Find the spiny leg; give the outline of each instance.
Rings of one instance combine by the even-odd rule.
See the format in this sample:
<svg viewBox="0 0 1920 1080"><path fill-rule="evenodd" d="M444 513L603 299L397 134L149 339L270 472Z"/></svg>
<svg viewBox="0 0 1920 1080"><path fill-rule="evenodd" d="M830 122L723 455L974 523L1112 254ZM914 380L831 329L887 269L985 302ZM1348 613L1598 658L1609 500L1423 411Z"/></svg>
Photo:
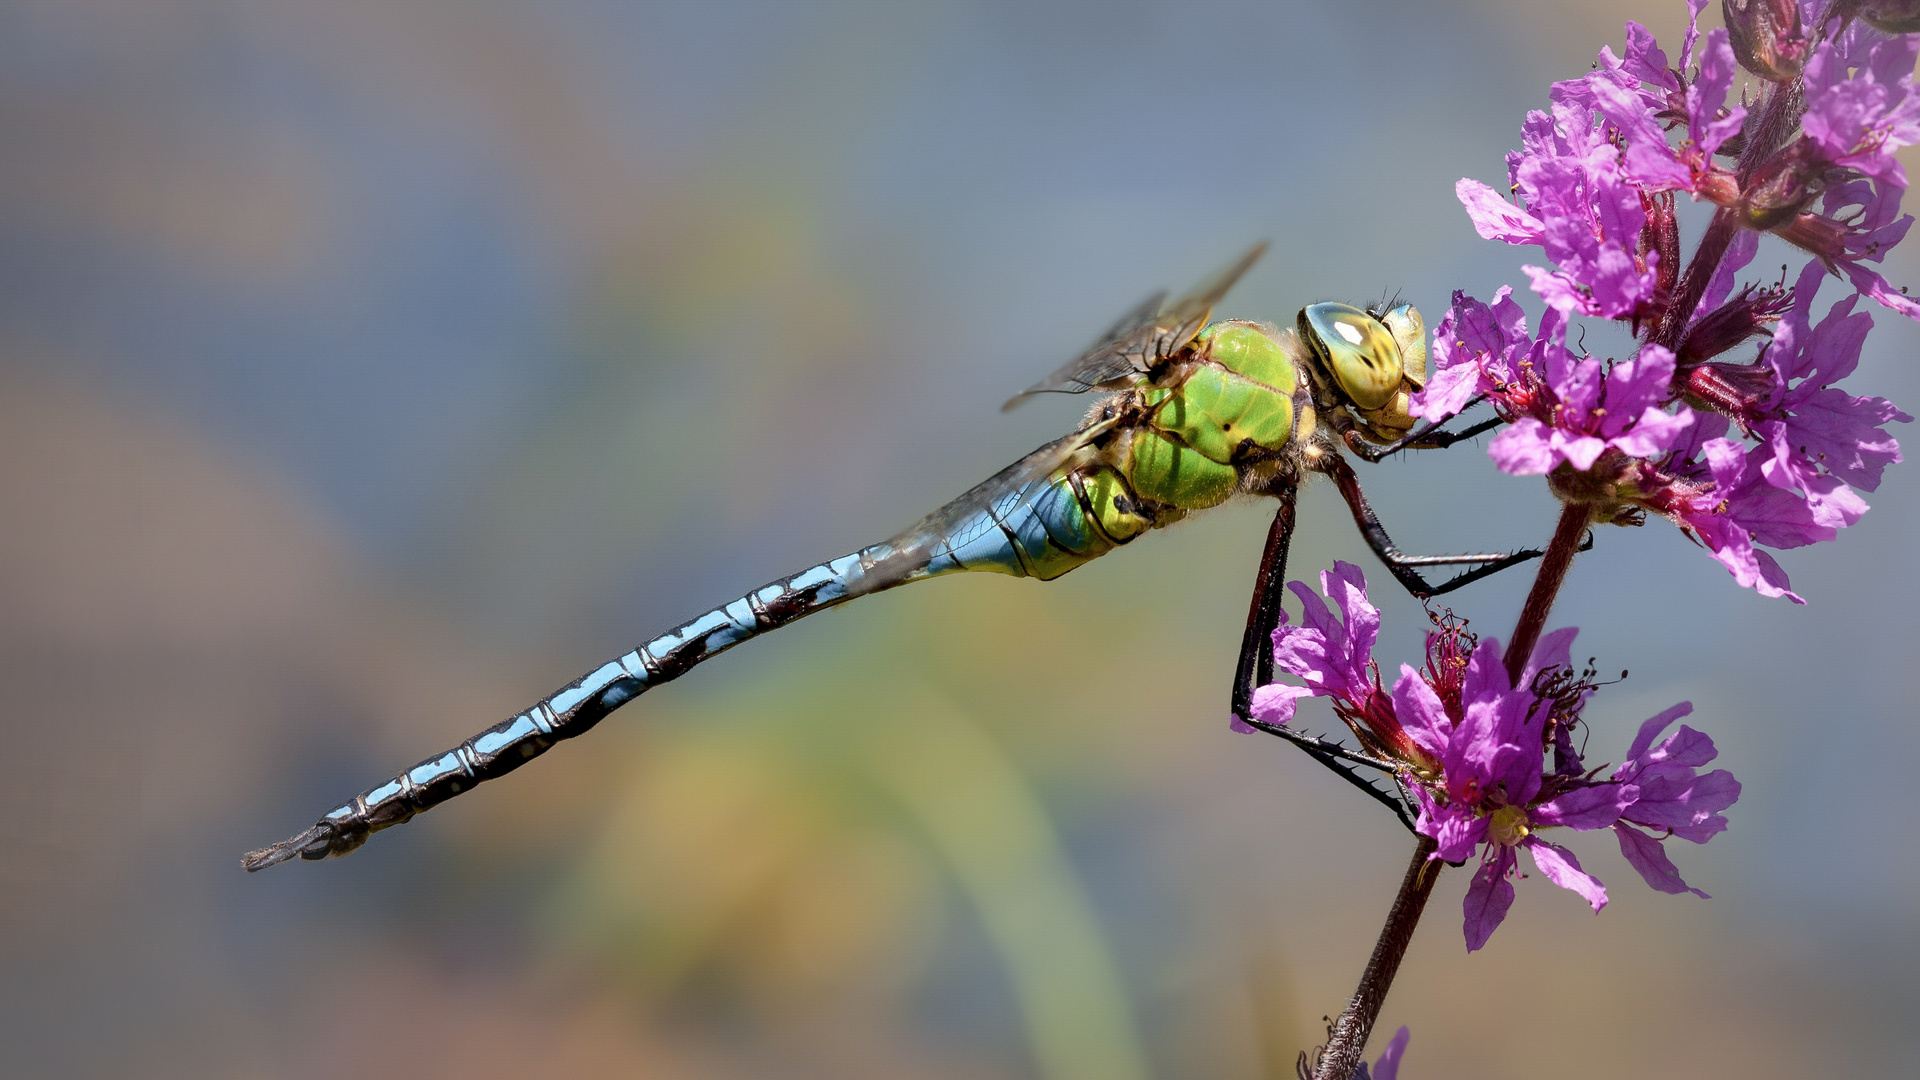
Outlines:
<svg viewBox="0 0 1920 1080"><path fill-rule="evenodd" d="M1285 484L1275 492L1279 505L1267 539L1255 585L1231 694L1233 715L1251 727L1294 743L1309 756L1393 811L1410 830L1414 824L1402 799L1382 790L1357 772L1355 764L1394 773L1392 764L1349 749L1337 743L1255 720L1251 715L1253 688L1273 681L1272 633L1280 626L1287 556L1295 524L1297 484Z"/></svg>
<svg viewBox="0 0 1920 1080"><path fill-rule="evenodd" d="M1442 449L1495 428L1506 421L1497 416L1457 432L1441 430L1454 418L1432 423L1393 442L1382 445L1370 442L1360 433L1351 417L1343 413L1334 415L1334 425L1350 452L1371 463L1376 463L1394 454L1411 449ZM1476 396L1462 408L1469 408L1485 399Z"/></svg>
<svg viewBox="0 0 1920 1080"><path fill-rule="evenodd" d="M1333 479L1352 512L1356 524L1369 546L1401 585L1416 598L1425 599L1450 592L1465 585L1541 555L1541 551L1529 549L1508 553L1485 553L1439 556L1408 556L1395 547L1367 500L1350 465L1338 455L1329 454L1319 464L1320 470ZM1476 563L1481 565L1437 585L1428 583L1415 568Z"/></svg>
<svg viewBox="0 0 1920 1080"><path fill-rule="evenodd" d="M1287 484L1277 494L1278 507L1268 535L1250 603L1250 610L1236 669L1231 706L1233 713L1244 720L1250 716L1252 690L1256 687L1272 682L1274 662L1270 636L1280 623L1285 574L1291 539L1296 523L1297 485Z"/></svg>
<svg viewBox="0 0 1920 1080"><path fill-rule="evenodd" d="M1354 765L1362 765L1393 774L1394 765L1338 744L1259 721L1251 717L1252 690L1273 680L1272 634L1280 624L1286 560L1295 521L1297 484L1288 483L1271 491L1280 502L1263 554L1236 671L1232 700L1233 715L1252 728L1291 741L1314 759L1391 809L1410 832L1415 825L1406 803L1360 776ZM1369 546L1410 594L1422 599L1445 593L1539 555L1538 551L1440 556L1407 556L1394 546L1360 488L1350 465L1337 454L1329 454L1320 469L1335 480ZM1489 430L1502 422L1498 417L1458 432L1446 432L1436 423L1387 445L1375 445L1362 438L1348 417L1336 424L1346 443L1363 459L1374 462L1406 449L1443 448ZM1465 563L1484 564L1434 587L1414 568Z"/></svg>

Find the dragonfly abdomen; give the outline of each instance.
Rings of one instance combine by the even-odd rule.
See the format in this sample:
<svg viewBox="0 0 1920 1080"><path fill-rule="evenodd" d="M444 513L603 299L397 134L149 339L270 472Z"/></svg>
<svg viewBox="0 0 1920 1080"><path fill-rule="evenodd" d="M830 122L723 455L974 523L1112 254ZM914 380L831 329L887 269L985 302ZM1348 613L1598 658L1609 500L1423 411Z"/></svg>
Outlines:
<svg viewBox="0 0 1920 1080"><path fill-rule="evenodd" d="M954 524L923 571L925 577L963 571L984 571L1050 581L1108 552L1152 528L1169 523L1181 514L1150 506L1115 468L1102 462L1064 468L1014 489Z"/></svg>
<svg viewBox="0 0 1920 1080"><path fill-rule="evenodd" d="M560 742L588 731L608 714L650 688L675 679L702 662L742 642L850 598L849 583L888 550L883 545L844 556L767 585L722 607L716 608L604 664L522 712L405 771L331 811L306 832L244 857L245 868L255 871L291 858L318 859L353 851L372 833L398 824L485 781L504 775Z"/></svg>
<svg viewBox="0 0 1920 1080"><path fill-rule="evenodd" d="M1101 504L1111 533L1096 524L1093 504L1074 468L1058 470L1014 489L932 537L930 551L896 549L902 538L814 566L710 611L593 670L538 703L340 805L303 833L247 855L242 865L254 871L297 857L316 860L353 851L375 832L397 825L487 780L503 776L564 740L583 734L619 706L741 642L857 596L927 577L976 570L1049 579L1097 557L1155 522L1138 514L1139 501L1109 467L1091 465L1078 468L1093 478L1096 490L1117 485L1124 493Z"/></svg>

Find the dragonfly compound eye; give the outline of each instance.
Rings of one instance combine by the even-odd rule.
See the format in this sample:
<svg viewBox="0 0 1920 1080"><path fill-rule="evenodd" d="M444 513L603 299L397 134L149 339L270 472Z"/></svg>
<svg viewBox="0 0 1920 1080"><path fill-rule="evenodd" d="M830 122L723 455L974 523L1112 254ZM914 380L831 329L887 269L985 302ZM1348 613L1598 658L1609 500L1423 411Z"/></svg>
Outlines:
<svg viewBox="0 0 1920 1080"><path fill-rule="evenodd" d="M1422 317L1412 305L1400 304L1390 309L1379 317L1392 334L1399 347L1404 378L1416 390L1425 387L1428 350Z"/></svg>
<svg viewBox="0 0 1920 1080"><path fill-rule="evenodd" d="M1364 311L1344 304L1328 302L1313 305L1302 310L1299 317L1300 330L1340 389L1360 410L1375 410L1386 406L1401 388L1403 373L1400 344L1384 322Z"/></svg>

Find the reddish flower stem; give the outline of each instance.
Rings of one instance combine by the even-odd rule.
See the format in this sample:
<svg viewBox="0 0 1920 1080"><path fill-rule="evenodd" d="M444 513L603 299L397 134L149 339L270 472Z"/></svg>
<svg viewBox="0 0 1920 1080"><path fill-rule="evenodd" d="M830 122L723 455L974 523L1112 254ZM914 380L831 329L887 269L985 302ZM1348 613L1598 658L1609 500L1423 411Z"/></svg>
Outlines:
<svg viewBox="0 0 1920 1080"><path fill-rule="evenodd" d="M1737 168L1737 182L1743 187L1750 181L1759 166L1783 148L1794 135L1806 107L1803 84L1799 77L1785 83L1769 83L1756 120L1749 120L1744 133L1747 142L1741 153Z"/></svg>
<svg viewBox="0 0 1920 1080"><path fill-rule="evenodd" d="M1423 836L1419 837L1412 859L1382 931L1351 1002L1333 1026L1328 1042L1315 1066L1312 1080L1348 1080L1354 1074L1372 1029L1443 865L1428 860L1436 848L1435 841Z"/></svg>
<svg viewBox="0 0 1920 1080"><path fill-rule="evenodd" d="M1652 342L1677 352L1680 340L1709 283L1741 226L1737 209L1722 208L1716 211L1700 241L1693 258L1686 269L1668 308L1664 314Z"/></svg>
<svg viewBox="0 0 1920 1080"><path fill-rule="evenodd" d="M1797 78L1789 83L1769 84L1763 101L1744 130L1746 142L1737 167L1737 189L1714 200L1722 205L1713 216L1650 342L1675 350L1731 242L1743 226L1740 203L1747 195L1746 189L1760 165L1776 155L1789 142L1806 108L1801 82Z"/></svg>
<svg viewBox="0 0 1920 1080"><path fill-rule="evenodd" d="M1582 503L1563 503L1561 515L1553 537L1541 560L1539 569L1507 648L1504 658L1510 680L1517 683L1543 630L1553 603L1584 537L1589 521L1589 508Z"/></svg>

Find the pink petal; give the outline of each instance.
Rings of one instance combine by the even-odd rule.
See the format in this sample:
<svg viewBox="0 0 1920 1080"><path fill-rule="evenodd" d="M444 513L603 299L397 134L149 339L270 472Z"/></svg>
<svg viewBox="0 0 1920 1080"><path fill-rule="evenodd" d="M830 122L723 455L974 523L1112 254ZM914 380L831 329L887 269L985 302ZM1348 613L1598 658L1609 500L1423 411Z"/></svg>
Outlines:
<svg viewBox="0 0 1920 1080"><path fill-rule="evenodd" d="M1463 177L1456 185L1456 194L1482 238L1503 241L1510 244L1528 245L1541 243L1543 225L1539 218L1515 206L1486 184Z"/></svg>
<svg viewBox="0 0 1920 1080"><path fill-rule="evenodd" d="M1695 420L1692 410L1684 406L1676 413L1668 413L1656 406L1647 406L1630 431L1611 440L1614 446L1632 457L1652 458L1683 443L1687 432Z"/></svg>
<svg viewBox="0 0 1920 1080"><path fill-rule="evenodd" d="M1451 738L1452 723L1435 691L1410 665L1402 664L1401 675L1392 688L1392 696L1396 718L1416 744L1436 758L1442 757Z"/></svg>
<svg viewBox="0 0 1920 1080"><path fill-rule="evenodd" d="M1666 854L1660 841L1622 823L1613 825L1623 856L1638 871L1649 886L1661 892L1672 894L1692 892L1703 898L1711 898L1703 892L1687 886L1674 865Z"/></svg>
<svg viewBox="0 0 1920 1080"><path fill-rule="evenodd" d="M1256 687L1253 693L1250 712L1254 718L1270 725L1284 725L1293 719L1298 699L1316 695L1312 688L1279 683Z"/></svg>
<svg viewBox="0 0 1920 1080"><path fill-rule="evenodd" d="M1489 826L1486 818L1457 805L1440 807L1428 797L1422 800L1422 811L1415 830L1435 840L1437 845L1436 857L1447 862L1462 862L1471 856L1477 846L1485 840ZM1425 792L1424 787L1415 787L1416 794Z"/></svg>
<svg viewBox="0 0 1920 1080"><path fill-rule="evenodd" d="M1398 1029L1393 1038L1374 1064L1371 1075L1373 1080L1397 1080L1398 1065L1410 1038L1410 1028L1403 1026Z"/></svg>
<svg viewBox="0 0 1920 1080"><path fill-rule="evenodd" d="M1663 741L1646 756L1645 760L1648 764L1663 763L1695 767L1702 766L1713 760L1717 753L1715 745L1710 737L1686 725L1682 725L1678 731Z"/></svg>
<svg viewBox="0 0 1920 1080"><path fill-rule="evenodd" d="M1757 251L1760 234L1755 230L1741 229L1736 234L1710 280L1694 316L1694 322L1720 306L1730 294L1738 272L1750 264Z"/></svg>
<svg viewBox="0 0 1920 1080"><path fill-rule="evenodd" d="M1600 438L1555 430L1550 437L1550 444L1555 452L1564 458L1578 470L1585 471L1590 468L1606 448L1606 442Z"/></svg>
<svg viewBox="0 0 1920 1080"><path fill-rule="evenodd" d="M1633 803L1639 791L1631 784L1597 784L1590 787L1572 789L1530 810L1529 817L1538 824L1564 826L1580 831L1589 831L1609 826L1618 820L1624 809Z"/></svg>
<svg viewBox="0 0 1920 1080"><path fill-rule="evenodd" d="M1548 632L1539 639L1517 685L1530 688L1534 679L1542 670L1569 665L1571 644L1578 634L1578 627L1565 627Z"/></svg>
<svg viewBox="0 0 1920 1080"><path fill-rule="evenodd" d="M1542 874L1555 884L1574 892L1589 902L1595 912L1601 910L1609 900L1601 882L1582 871L1572 852L1529 836L1525 844Z"/></svg>
<svg viewBox="0 0 1920 1080"><path fill-rule="evenodd" d="M1543 475L1551 471L1558 461L1549 441L1551 430L1540 421L1531 417L1523 417L1502 430L1489 444L1488 453L1500 470L1510 475Z"/></svg>
<svg viewBox="0 0 1920 1080"><path fill-rule="evenodd" d="M1531 288L1551 309L1595 316L1602 314L1589 292L1585 290L1569 275L1530 265L1522 265L1521 270L1529 279Z"/></svg>
<svg viewBox="0 0 1920 1080"><path fill-rule="evenodd" d="M1681 702L1643 722L1627 753L1626 762L1614 773L1617 779L1627 772L1629 766L1639 767L1639 760L1652 745L1655 738L1675 721L1691 713L1693 707L1690 702Z"/></svg>
<svg viewBox="0 0 1920 1080"><path fill-rule="evenodd" d="M1745 117L1744 106L1734 105L1726 118L1715 119L1715 113L1723 105L1734 76L1736 65L1725 28L1715 28L1706 36L1706 46L1701 55L1699 78L1687 93L1690 131L1704 154L1711 155L1728 138L1740 130Z"/></svg>
<svg viewBox="0 0 1920 1080"><path fill-rule="evenodd" d="M1356 565L1342 561L1336 561L1332 570L1321 574L1324 593L1337 604L1345 618L1347 638L1346 666L1352 690L1360 694L1371 688L1366 686L1366 666L1371 660L1371 652L1377 638L1380 622L1379 610L1368 600L1363 572Z"/></svg>
<svg viewBox="0 0 1920 1080"><path fill-rule="evenodd" d="M1437 422L1459 413L1478 391L1481 375L1477 364L1468 363L1440 369L1430 376L1424 389L1410 398L1410 411L1416 418Z"/></svg>
<svg viewBox="0 0 1920 1080"><path fill-rule="evenodd" d="M1503 848L1495 857L1484 861L1474 875L1464 900L1464 933L1469 953L1482 947L1505 918L1514 898L1513 886L1506 876L1516 860L1511 849Z"/></svg>

